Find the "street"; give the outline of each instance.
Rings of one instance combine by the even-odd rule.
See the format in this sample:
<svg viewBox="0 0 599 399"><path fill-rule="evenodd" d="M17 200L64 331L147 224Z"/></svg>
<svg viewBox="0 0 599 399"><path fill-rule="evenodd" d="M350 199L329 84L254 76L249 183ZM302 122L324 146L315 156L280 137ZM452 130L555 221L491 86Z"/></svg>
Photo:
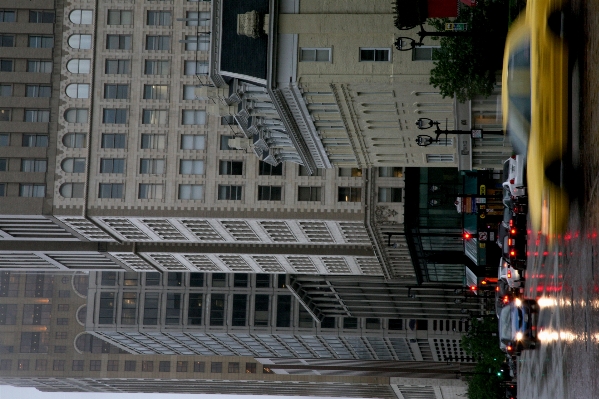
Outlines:
<svg viewBox="0 0 599 399"><path fill-rule="evenodd" d="M573 0L572 13L583 28L578 59L580 67L580 95L581 100L579 126L575 117L574 125L581 135L574 137L573 160L580 159L580 167L576 172L580 177L578 197L570 211L569 233L562 237L558 248L548 248L544 240L530 233L528 245L528 264L526 288L526 296L537 298L541 307L538 328L541 345L535 350L524 351L518 362L518 398L599 398L599 308L599 204L599 104L599 72L596 67L599 62L599 1Z"/></svg>

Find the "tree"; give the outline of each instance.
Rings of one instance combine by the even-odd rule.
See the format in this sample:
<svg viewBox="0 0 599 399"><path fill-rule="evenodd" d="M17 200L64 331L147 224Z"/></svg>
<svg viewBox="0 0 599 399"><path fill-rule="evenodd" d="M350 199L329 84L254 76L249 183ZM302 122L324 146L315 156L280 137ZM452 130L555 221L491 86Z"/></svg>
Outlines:
<svg viewBox="0 0 599 399"><path fill-rule="evenodd" d="M507 34L508 12L508 5L506 0L478 0L476 7L461 7L459 16L453 21L446 18L442 19L430 19L428 23L438 31L445 31L445 22L462 22L468 24L468 30L473 34L469 36L441 37L439 41L441 47L435 53L435 66L431 71L430 83L439 90L443 97L456 97L458 101L463 102L472 98L477 95L489 96L493 91L496 80L496 72L502 68L503 52Z"/></svg>
<svg viewBox="0 0 599 399"><path fill-rule="evenodd" d="M500 383L504 378L497 373L500 371L505 360L505 353L499 348L498 329L498 322L496 317L486 317L481 319L473 319L467 334L462 337L461 344L463 351L477 360L476 366L472 375L467 377L468 387L468 399L495 399L501 397L500 387Z"/></svg>

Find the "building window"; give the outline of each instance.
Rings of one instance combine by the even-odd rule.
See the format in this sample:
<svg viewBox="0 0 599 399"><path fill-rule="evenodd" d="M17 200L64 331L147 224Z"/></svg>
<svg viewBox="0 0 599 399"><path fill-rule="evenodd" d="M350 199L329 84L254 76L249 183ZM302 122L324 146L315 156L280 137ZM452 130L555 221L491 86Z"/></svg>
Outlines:
<svg viewBox="0 0 599 399"><path fill-rule="evenodd" d="M159 313L159 293L146 293L144 298L143 323L145 325L157 325L158 321L158 317Z"/></svg>
<svg viewBox="0 0 599 399"><path fill-rule="evenodd" d="M166 51L170 50L170 43L171 39L170 36L160 35L161 36L155 35L147 35L146 38L146 43L145 50L162 50Z"/></svg>
<svg viewBox="0 0 599 399"><path fill-rule="evenodd" d="M232 326L246 326L247 310L247 295L243 294L233 294L233 303ZM246 287L247 285L247 279L246 281Z"/></svg>
<svg viewBox="0 0 599 399"><path fill-rule="evenodd" d="M300 186L299 188L298 186L298 201L321 201L321 187L304 187Z"/></svg>
<svg viewBox="0 0 599 399"><path fill-rule="evenodd" d="M239 373L240 368L239 363L240 362L229 362L228 365L228 373Z"/></svg>
<svg viewBox="0 0 599 399"><path fill-rule="evenodd" d="M128 10L108 10L107 19L107 25L132 25L132 11Z"/></svg>
<svg viewBox="0 0 599 399"><path fill-rule="evenodd" d="M11 112L12 110L8 108L0 108L0 122L7 121L11 121Z"/></svg>
<svg viewBox="0 0 599 399"><path fill-rule="evenodd" d="M189 76L190 75L208 75L208 61L185 61L184 68L184 74Z"/></svg>
<svg viewBox="0 0 599 399"><path fill-rule="evenodd" d="M40 109L27 109L25 110L24 121L27 122L49 122L50 120L50 110Z"/></svg>
<svg viewBox="0 0 599 399"><path fill-rule="evenodd" d="M36 359L35 371L46 371L47 365L47 359Z"/></svg>
<svg viewBox="0 0 599 399"><path fill-rule="evenodd" d="M178 195L180 200L203 200L203 185L197 184L179 184L179 190Z"/></svg>
<svg viewBox="0 0 599 399"><path fill-rule="evenodd" d="M16 325L17 313L17 304L0 304L0 325ZM3 296L8 296L7 294ZM17 295L12 295L15 296Z"/></svg>
<svg viewBox="0 0 599 399"><path fill-rule="evenodd" d="M140 183L139 188L138 199L163 199L164 186L161 184L144 184Z"/></svg>
<svg viewBox="0 0 599 399"><path fill-rule="evenodd" d="M222 362L211 362L211 373L222 373Z"/></svg>
<svg viewBox="0 0 599 399"><path fill-rule="evenodd" d="M243 175L243 161L219 161L219 175Z"/></svg>
<svg viewBox="0 0 599 399"><path fill-rule="evenodd" d="M59 311L69 311L69 304L58 304L57 309Z"/></svg>
<svg viewBox="0 0 599 399"><path fill-rule="evenodd" d="M27 63L27 72L40 73L51 73L52 71L52 61L34 60L28 60Z"/></svg>
<svg viewBox="0 0 599 399"><path fill-rule="evenodd" d="M438 60L438 53L441 47L437 46L417 46L412 51L412 61L427 61Z"/></svg>
<svg viewBox="0 0 599 399"><path fill-rule="evenodd" d="M148 85L144 85L144 92L143 99L158 100L168 100L168 85L160 85L150 84Z"/></svg>
<svg viewBox="0 0 599 399"><path fill-rule="evenodd" d="M262 186L258 185L258 200L269 201L280 201L282 196L282 186Z"/></svg>
<svg viewBox="0 0 599 399"><path fill-rule="evenodd" d="M67 339L67 332L56 332L55 335L55 339Z"/></svg>
<svg viewBox="0 0 599 399"><path fill-rule="evenodd" d="M270 296L263 294L256 294L254 300L255 298L254 309L254 326L268 326L269 314L269 308Z"/></svg>
<svg viewBox="0 0 599 399"><path fill-rule="evenodd" d="M170 75L170 61L166 60L145 60L144 69L144 73L147 75L163 75L167 76Z"/></svg>
<svg viewBox="0 0 599 399"><path fill-rule="evenodd" d="M60 325L68 325L69 319L67 318L57 318L57 323L55 324Z"/></svg>
<svg viewBox="0 0 599 399"><path fill-rule="evenodd" d="M274 166L270 164L263 161L259 161L259 175L265 175L280 176L284 173L282 173L283 163L279 163L278 165Z"/></svg>
<svg viewBox="0 0 599 399"><path fill-rule="evenodd" d="M8 159L4 158L0 158L0 171L2 171L3 172L8 170Z"/></svg>
<svg viewBox="0 0 599 399"><path fill-rule="evenodd" d="M203 303L203 295L200 293L190 293L188 297L188 310L187 325L202 325Z"/></svg>
<svg viewBox="0 0 599 399"><path fill-rule="evenodd" d="M276 327L290 327L291 323L291 313L292 299L291 295L277 295Z"/></svg>
<svg viewBox="0 0 599 399"><path fill-rule="evenodd" d="M89 98L89 84L84 84L79 83L75 84L71 84L66 87L66 95L71 98Z"/></svg>
<svg viewBox="0 0 599 399"><path fill-rule="evenodd" d="M188 366L188 362L186 361L177 361L176 367L176 371L179 372L187 372Z"/></svg>
<svg viewBox="0 0 599 399"><path fill-rule="evenodd" d="M86 74L90 72L90 68L91 64L89 59L73 59L67 62L67 70L72 73L77 74Z"/></svg>
<svg viewBox="0 0 599 399"><path fill-rule="evenodd" d="M185 134L181 136L181 149L186 150L205 150L205 135L197 135Z"/></svg>
<svg viewBox="0 0 599 399"><path fill-rule="evenodd" d="M201 85L184 85L183 88L183 99L186 100L199 100L206 99L201 97L200 97L198 92L196 91L200 88L204 86Z"/></svg>
<svg viewBox="0 0 599 399"><path fill-rule="evenodd" d="M84 365L84 360L73 360L72 363L72 371L83 371Z"/></svg>
<svg viewBox="0 0 599 399"><path fill-rule="evenodd" d="M206 112L202 110L182 110L182 125L204 125L206 122Z"/></svg>
<svg viewBox="0 0 599 399"><path fill-rule="evenodd" d="M165 159L140 159L140 174L165 174Z"/></svg>
<svg viewBox="0 0 599 399"><path fill-rule="evenodd" d="M218 185L218 200L241 200L242 194L242 186L234 185Z"/></svg>
<svg viewBox="0 0 599 399"><path fill-rule="evenodd" d="M7 59L1 59L0 62L0 72L12 72L13 70L13 60Z"/></svg>
<svg viewBox="0 0 599 399"><path fill-rule="evenodd" d="M47 160L43 159L21 159L21 172L46 172L47 168Z"/></svg>
<svg viewBox="0 0 599 399"><path fill-rule="evenodd" d="M29 38L28 43L28 47L33 48L52 48L54 43L54 39L53 36L30 35Z"/></svg>
<svg viewBox="0 0 599 399"><path fill-rule="evenodd" d="M104 84L104 99L129 99L129 84Z"/></svg>
<svg viewBox="0 0 599 399"><path fill-rule="evenodd" d="M136 371L136 361L132 360L126 360L125 363L124 371Z"/></svg>
<svg viewBox="0 0 599 399"><path fill-rule="evenodd" d="M256 372L256 363L251 362L247 362L246 365L245 372L251 374L255 374Z"/></svg>
<svg viewBox="0 0 599 399"><path fill-rule="evenodd" d="M106 49L127 50L131 50L132 46L132 35L118 35L110 34L106 36Z"/></svg>
<svg viewBox="0 0 599 399"><path fill-rule="evenodd" d="M62 141L64 145L68 148L85 148L86 146L86 135L83 133L68 133L63 137Z"/></svg>
<svg viewBox="0 0 599 399"><path fill-rule="evenodd" d="M65 360L54 360L53 363L53 371L65 371Z"/></svg>
<svg viewBox="0 0 599 399"><path fill-rule="evenodd" d="M48 136L46 135L34 134L23 134L22 137L22 146L25 147L47 147L48 145Z"/></svg>
<svg viewBox="0 0 599 399"><path fill-rule="evenodd" d="M225 294L212 294L210 298L210 326L223 326L225 318Z"/></svg>
<svg viewBox="0 0 599 399"><path fill-rule="evenodd" d="M338 171L338 176L343 177L362 177L362 169L360 168L339 168Z"/></svg>
<svg viewBox="0 0 599 399"><path fill-rule="evenodd" d="M39 11L35 10L30 10L29 13L29 23L54 23L55 13L52 11L43 10Z"/></svg>
<svg viewBox="0 0 599 399"><path fill-rule="evenodd" d="M201 35L189 35L185 36L185 50L190 51L208 51L210 43L210 36L207 34L203 34Z"/></svg>
<svg viewBox="0 0 599 399"><path fill-rule="evenodd" d="M117 173L119 174L124 173L125 162L125 158L102 158L100 161L100 173Z"/></svg>
<svg viewBox="0 0 599 399"><path fill-rule="evenodd" d="M378 176L381 177L403 177L403 168L401 167L379 167L378 170Z"/></svg>
<svg viewBox="0 0 599 399"><path fill-rule="evenodd" d="M99 198L123 198L123 184L118 183L100 183L99 188Z"/></svg>
<svg viewBox="0 0 599 399"><path fill-rule="evenodd" d="M12 360L10 359L1 359L0 362L0 370L4 371L13 369L12 368Z"/></svg>
<svg viewBox="0 0 599 399"><path fill-rule="evenodd" d="M121 309L121 324L126 325L133 325L137 324L137 305L138 307L137 293L133 292L125 292L122 294ZM128 285L130 286L137 284L137 280L133 280L135 284ZM134 276L135 279L138 277Z"/></svg>
<svg viewBox="0 0 599 399"><path fill-rule="evenodd" d="M338 187L338 202L361 202L361 187Z"/></svg>
<svg viewBox="0 0 599 399"><path fill-rule="evenodd" d="M16 20L16 11L12 10L0 10L0 22L15 22Z"/></svg>
<svg viewBox="0 0 599 399"><path fill-rule="evenodd" d="M115 148L120 149L125 148L126 140L126 134L110 134L102 134L101 141L101 148Z"/></svg>
<svg viewBox="0 0 599 399"><path fill-rule="evenodd" d="M111 60L105 60L105 74L129 74L131 69L130 66L130 60L120 59L115 59Z"/></svg>
<svg viewBox="0 0 599 399"><path fill-rule="evenodd" d="M77 24L92 24L93 22L93 14L92 10L86 10L76 9L78 10L73 10L69 15L69 19L72 23Z"/></svg>
<svg viewBox="0 0 599 399"><path fill-rule="evenodd" d="M204 160L180 160L180 174L185 175L200 175L204 174Z"/></svg>
<svg viewBox="0 0 599 399"><path fill-rule="evenodd" d="M402 188L378 188L378 202L402 202Z"/></svg>
<svg viewBox="0 0 599 399"><path fill-rule="evenodd" d="M11 97L12 95L12 85L10 84L0 84L0 97Z"/></svg>
<svg viewBox="0 0 599 399"><path fill-rule="evenodd" d="M83 198L84 190L84 183L65 183L59 188L60 195L66 198Z"/></svg>
<svg viewBox="0 0 599 399"><path fill-rule="evenodd" d="M141 134L141 149L166 149L166 136L162 134Z"/></svg>
<svg viewBox="0 0 599 399"><path fill-rule="evenodd" d="M107 371L118 371L119 361L117 360L108 360L107 365Z"/></svg>
<svg viewBox="0 0 599 399"><path fill-rule="evenodd" d="M6 196L6 183L0 183L0 197L2 197Z"/></svg>
<svg viewBox="0 0 599 399"><path fill-rule="evenodd" d="M102 122L105 124L126 124L128 117L128 109L112 109L104 108L103 111L103 118Z"/></svg>
<svg viewBox="0 0 599 399"><path fill-rule="evenodd" d="M379 330L380 330L381 326L381 320L378 318L366 318L365 321L365 325L366 329Z"/></svg>
<svg viewBox="0 0 599 399"><path fill-rule="evenodd" d="M170 372L170 361L160 361L159 364L159 371L162 372Z"/></svg>
<svg viewBox="0 0 599 399"><path fill-rule="evenodd" d="M48 353L48 332L21 332L20 353Z"/></svg>
<svg viewBox="0 0 599 399"><path fill-rule="evenodd" d="M203 361L194 361L194 372L205 372L205 362Z"/></svg>
<svg viewBox="0 0 599 399"><path fill-rule="evenodd" d="M54 347L54 353L66 353L66 349L67 347L63 345L57 345L55 346Z"/></svg>
<svg viewBox="0 0 599 399"><path fill-rule="evenodd" d="M88 119L88 109L86 108L73 108L67 110L64 115L65 119L68 123L86 123Z"/></svg>
<svg viewBox="0 0 599 399"><path fill-rule="evenodd" d="M186 26L210 26L210 12L201 12L187 11L186 14Z"/></svg>
<svg viewBox="0 0 599 399"><path fill-rule="evenodd" d="M10 146L10 134L5 133L1 133L3 134L0 134L0 147Z"/></svg>
<svg viewBox="0 0 599 399"><path fill-rule="evenodd" d="M203 287L204 285L204 277L203 273L189 273L189 286L192 287Z"/></svg>
<svg viewBox="0 0 599 399"><path fill-rule="evenodd" d="M439 163L450 162L454 162L454 155L452 154L426 154L426 159L427 163Z"/></svg>
<svg viewBox="0 0 599 399"><path fill-rule="evenodd" d="M14 44L15 40L14 35L0 34L0 47L14 47Z"/></svg>
<svg viewBox="0 0 599 399"><path fill-rule="evenodd" d="M46 190L45 184L19 184L19 197L45 197L45 188Z"/></svg>
<svg viewBox="0 0 599 399"><path fill-rule="evenodd" d="M259 273L260 274L256 274L256 287L259 288L269 288L270 286L270 276L269 274Z"/></svg>
<svg viewBox="0 0 599 399"><path fill-rule="evenodd" d="M147 11L147 25L152 26L169 26L172 24L171 11Z"/></svg>
<svg viewBox="0 0 599 399"><path fill-rule="evenodd" d="M142 114L142 124L159 125L163 125L163 126L168 124L168 110L143 109Z"/></svg>
<svg viewBox="0 0 599 399"><path fill-rule="evenodd" d="M43 85L35 84L33 85L26 85L26 91L25 96L28 97L42 97L47 98L51 97L51 86L49 85Z"/></svg>
<svg viewBox="0 0 599 399"><path fill-rule="evenodd" d="M90 360L89 366L89 370L92 371L100 371L101 369L101 360Z"/></svg>
<svg viewBox="0 0 599 399"><path fill-rule="evenodd" d="M142 372L153 372L153 361L142 361Z"/></svg>
<svg viewBox="0 0 599 399"><path fill-rule="evenodd" d="M92 36L87 34L74 34L76 35L71 35L68 40L68 43L71 48L76 49L89 49L91 48L92 40Z"/></svg>
<svg viewBox="0 0 599 399"><path fill-rule="evenodd" d="M300 61L305 62L331 62L331 48L300 48Z"/></svg>
<svg viewBox="0 0 599 399"><path fill-rule="evenodd" d="M391 48L360 48L360 62L387 62L391 60Z"/></svg>

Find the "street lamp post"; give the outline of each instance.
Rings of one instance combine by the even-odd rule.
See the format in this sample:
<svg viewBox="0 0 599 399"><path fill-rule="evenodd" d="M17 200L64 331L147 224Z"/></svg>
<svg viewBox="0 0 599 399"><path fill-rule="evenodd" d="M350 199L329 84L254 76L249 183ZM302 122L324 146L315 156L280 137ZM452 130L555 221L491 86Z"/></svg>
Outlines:
<svg viewBox="0 0 599 399"><path fill-rule="evenodd" d="M420 31L416 33L420 38L418 42L412 38L408 37L398 37L394 44L396 49L400 51L409 51L423 45L423 41L425 37L431 36L436 37L465 37L473 35L472 31L461 30L445 31L441 31L429 32L425 30L423 25L420 23Z"/></svg>
<svg viewBox="0 0 599 399"><path fill-rule="evenodd" d="M435 138L428 135L418 135L416 141L419 146L427 146L440 141L439 138L444 133L447 145L447 134L467 134L474 138L483 139L483 129L457 130L440 129L438 121L434 121L429 118L419 118L416 124L419 130L424 130L429 129L435 126ZM485 132L488 134L494 134L503 135L503 131L498 131L494 132ZM446 125L447 127L447 120Z"/></svg>

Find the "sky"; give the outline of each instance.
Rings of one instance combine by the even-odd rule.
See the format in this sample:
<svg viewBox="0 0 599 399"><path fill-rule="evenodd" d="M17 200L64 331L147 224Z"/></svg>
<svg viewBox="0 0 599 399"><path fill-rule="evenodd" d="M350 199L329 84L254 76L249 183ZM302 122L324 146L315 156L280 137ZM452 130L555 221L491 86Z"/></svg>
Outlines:
<svg viewBox="0 0 599 399"><path fill-rule="evenodd" d="M167 394L157 393L153 394L141 393L94 393L68 392L64 393L60 392L41 392L33 388L26 388L7 386L0 386L0 399L81 399L85 396L85 399L201 399L237 399L241 398L254 399L301 399L305 397L293 396L252 396L230 395L187 394ZM326 398L310 397L310 399L328 399ZM343 398L334 398L337 399L345 399Z"/></svg>

